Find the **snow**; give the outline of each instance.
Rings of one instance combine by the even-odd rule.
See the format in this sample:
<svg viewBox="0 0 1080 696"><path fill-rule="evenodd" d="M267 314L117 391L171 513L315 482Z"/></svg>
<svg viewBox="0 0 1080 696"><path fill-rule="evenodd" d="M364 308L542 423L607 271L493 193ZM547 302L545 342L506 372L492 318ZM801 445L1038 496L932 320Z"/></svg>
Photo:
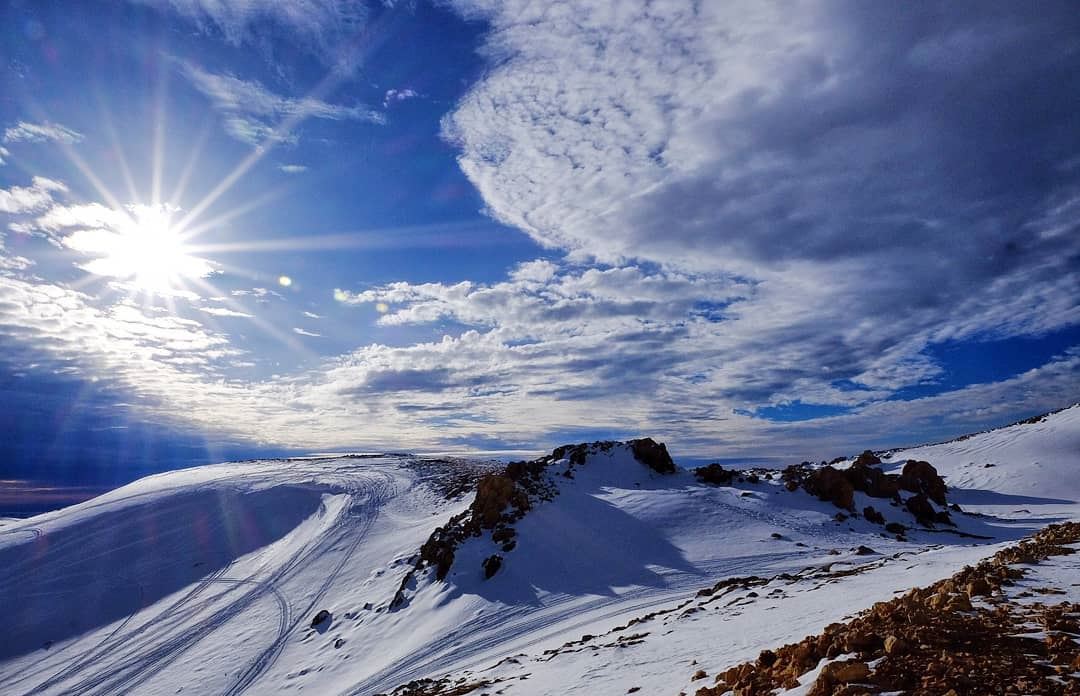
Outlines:
<svg viewBox="0 0 1080 696"><path fill-rule="evenodd" d="M1016 425L947 443L915 448L893 453L889 460L900 465L907 459L929 460L945 478L951 489L949 497L966 509L1000 517L1021 519L1027 522L1039 519L1045 524L1075 517L1080 498L1080 405L1047 415L1041 422Z"/></svg>
<svg viewBox="0 0 1080 696"><path fill-rule="evenodd" d="M560 492L553 501L539 504L516 524L517 548L502 553L487 535L463 543L446 583L421 572L410 585L408 603L394 611L388 606L430 531L467 507L472 496L447 501L431 482L431 468L408 456L332 457L222 464L157 475L64 510L0 525L0 613L9 624L0 649L0 692L7 694L89 694L262 693L375 694L424 676L497 680L504 694L595 693L691 693L728 667L756 657L761 649L795 641L899 592L943 578L1052 521L1079 516L1080 407L1034 422L964 440L892 453L885 466L899 468L907 458L929 460L946 478L952 499L979 515L952 514L966 537L943 530L913 530L900 542L863 518L835 521L836 507L771 481L703 486L687 470L663 477L637 462L623 445L593 456L567 480L551 467ZM1074 557L1062 557L1040 572L1059 574L1032 582L1062 582L1077 575ZM870 503L890 519L912 524L906 511L858 494L857 510ZM727 577L761 578L708 596L696 593ZM490 581L483 578L481 560L499 551L504 565ZM323 608L331 620L312 629L311 620ZM698 668L707 671L707 680L691 681ZM868 556L854 553L861 544L875 550Z"/></svg>

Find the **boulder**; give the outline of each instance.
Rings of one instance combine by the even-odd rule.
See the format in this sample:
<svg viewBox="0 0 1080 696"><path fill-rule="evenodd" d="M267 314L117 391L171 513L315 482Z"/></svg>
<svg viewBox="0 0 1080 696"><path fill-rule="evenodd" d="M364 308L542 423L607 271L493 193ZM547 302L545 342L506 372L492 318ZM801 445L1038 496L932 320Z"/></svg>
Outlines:
<svg viewBox="0 0 1080 696"><path fill-rule="evenodd" d="M900 489L898 476L886 474L877 468L857 461L856 463L844 471L844 475L856 490L864 492L871 497L880 498L892 498L898 495Z"/></svg>
<svg viewBox="0 0 1080 696"><path fill-rule="evenodd" d="M838 686L864 680L870 675L870 670L867 664L859 660L849 660L829 663L825 666L808 692L808 696L831 696Z"/></svg>
<svg viewBox="0 0 1080 696"><path fill-rule="evenodd" d="M864 450L856 459L854 463L856 465L872 466L881 464L881 459L874 454L871 450Z"/></svg>
<svg viewBox="0 0 1080 696"><path fill-rule="evenodd" d="M702 482L718 485L727 485L731 483L735 475L734 471L724 469L719 463L712 463L704 467L699 467L694 470L695 477Z"/></svg>
<svg viewBox="0 0 1080 696"><path fill-rule="evenodd" d="M484 573L485 579L490 579L498 572L502 564L502 557L496 554L489 557L483 561L482 566Z"/></svg>
<svg viewBox="0 0 1080 696"><path fill-rule="evenodd" d="M810 473L804 481L803 486L808 492L822 500L831 502L839 508L853 510L854 488L842 472L830 466L826 466Z"/></svg>
<svg viewBox="0 0 1080 696"><path fill-rule="evenodd" d="M331 621L332 617L331 613L325 609L317 611L310 624L312 628L317 628L322 625Z"/></svg>
<svg viewBox="0 0 1080 696"><path fill-rule="evenodd" d="M923 494L940 505L946 505L946 486L943 479L932 465L925 461L908 460L903 469L899 479L899 487L910 492Z"/></svg>
<svg viewBox="0 0 1080 696"><path fill-rule="evenodd" d="M657 472L663 474L673 474L676 470L675 465L666 448L665 444L656 442L649 437L630 441L632 453L637 460Z"/></svg>
<svg viewBox="0 0 1080 696"><path fill-rule="evenodd" d="M933 527L937 519L937 513L932 506L926 496L921 493L910 497L905 503L905 506L915 517L918 522L928 527Z"/></svg>
<svg viewBox="0 0 1080 696"><path fill-rule="evenodd" d="M885 517L872 506L866 506L863 511L863 515L867 521L877 524L885 524Z"/></svg>

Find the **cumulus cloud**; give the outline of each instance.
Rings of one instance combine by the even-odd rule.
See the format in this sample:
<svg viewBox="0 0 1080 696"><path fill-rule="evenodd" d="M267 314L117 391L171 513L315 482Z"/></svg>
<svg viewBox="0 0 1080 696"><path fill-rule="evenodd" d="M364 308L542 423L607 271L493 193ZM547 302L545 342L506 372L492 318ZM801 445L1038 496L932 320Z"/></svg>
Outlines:
<svg viewBox="0 0 1080 696"><path fill-rule="evenodd" d="M3 135L3 141L7 143L26 142L37 143L51 141L66 144L74 144L83 141L83 134L59 124L50 122L36 123L21 121L14 126L6 128Z"/></svg>
<svg viewBox="0 0 1080 696"><path fill-rule="evenodd" d="M384 116L362 104L347 106L329 103L317 98L293 98L274 93L258 82L245 80L230 74L213 73L187 62L180 62L182 73L198 91L205 95L223 117L226 131L234 138L251 145L258 145L268 142L296 143L297 139L291 128L304 119L311 118L339 121L348 120L380 124L385 122Z"/></svg>
<svg viewBox="0 0 1080 696"><path fill-rule="evenodd" d="M0 167L6 164L5 158L9 157L11 152L2 146L0 146Z"/></svg>

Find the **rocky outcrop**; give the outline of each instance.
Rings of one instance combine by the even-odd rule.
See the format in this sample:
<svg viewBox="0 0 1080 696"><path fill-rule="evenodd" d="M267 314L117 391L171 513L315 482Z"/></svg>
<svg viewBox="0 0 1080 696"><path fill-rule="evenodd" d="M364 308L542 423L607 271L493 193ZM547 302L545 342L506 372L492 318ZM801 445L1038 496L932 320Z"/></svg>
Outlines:
<svg viewBox="0 0 1080 696"><path fill-rule="evenodd" d="M719 485L727 485L731 483L736 475L736 471L724 469L719 463L712 463L706 466L694 469L694 474L696 478L704 483Z"/></svg>
<svg viewBox="0 0 1080 696"><path fill-rule="evenodd" d="M611 441L560 446L549 455L535 460L512 462L501 471L482 476L476 484L476 496L467 510L453 517L444 525L436 528L420 548L411 569L402 580L398 590L390 605L393 610L406 602L406 591L419 571L433 568L436 581L444 581L453 566L458 547L467 540L490 533L490 538L505 554L517 548L515 524L539 503L553 500L559 491L554 476L574 478L573 469L585 465L590 455L610 452L619 443ZM654 471L663 474L675 473L676 468L665 445L647 437L626 443L636 460ZM486 579L492 577L505 562L501 555L492 555L481 564Z"/></svg>
<svg viewBox="0 0 1080 696"><path fill-rule="evenodd" d="M960 696L1015 693L1080 695L1080 680L1071 677L1080 667L1080 646L1071 636L1080 634L1080 605L1066 602L1056 605L1005 602L1000 590L1024 574L1015 564L1034 564L1051 556L1077 553L1069 544L1080 543L1080 523L1057 524L973 567L965 568L952 577L886 602L879 602L848 624L831 624L820 634L775 650L764 650L757 660L733 667L718 674L713 685L699 689L695 696L718 696L731 692L744 696L763 695L800 686L800 678L824 660L832 660L820 672L807 693L817 696L876 693L949 694ZM1024 636L1032 623L1042 626L1044 637ZM987 598L974 606L971 597ZM854 655L846 660L835 660L842 655Z"/></svg>
<svg viewBox="0 0 1080 696"><path fill-rule="evenodd" d="M947 511L936 511L929 501L946 505L946 485L934 467L927 462L910 460L905 465L901 474L887 474L877 467L882 461L869 449L858 456L848 469L836 469L830 463L815 467L808 462L787 467L781 474L787 490L793 491L801 487L809 493L842 509L854 512L854 494L859 491L870 497L891 500L894 505L902 504L923 526L932 527L938 524L954 525ZM880 524L888 522L880 512L871 506L866 508L872 512L864 515L869 521ZM703 476L720 477L729 472L711 471L696 469L698 477L706 480ZM901 491L915 493L906 502L902 498Z"/></svg>
<svg viewBox="0 0 1080 696"><path fill-rule="evenodd" d="M489 557L483 561L482 566L484 573L485 579L490 579L498 572L502 565L502 557L496 554Z"/></svg>
<svg viewBox="0 0 1080 696"><path fill-rule="evenodd" d="M864 456L860 456L852 466L842 472L856 491L861 491L874 498L897 498L900 490L899 476L886 474L878 468L868 463ZM872 459L877 460L876 455Z"/></svg>
<svg viewBox="0 0 1080 696"><path fill-rule="evenodd" d="M947 488L945 482L932 465L924 461L908 460L904 466L898 481L900 488L913 493L922 494L940 505L945 505Z"/></svg>
<svg viewBox="0 0 1080 696"><path fill-rule="evenodd" d="M843 472L828 465L811 471L804 480L802 485L806 491L822 500L831 502L839 508L850 510L854 510L854 487Z"/></svg>
<svg viewBox="0 0 1080 696"><path fill-rule="evenodd" d="M672 474L676 472L676 467L668 452L665 444L656 442L650 438L630 440L629 444L634 457L640 462L660 474Z"/></svg>

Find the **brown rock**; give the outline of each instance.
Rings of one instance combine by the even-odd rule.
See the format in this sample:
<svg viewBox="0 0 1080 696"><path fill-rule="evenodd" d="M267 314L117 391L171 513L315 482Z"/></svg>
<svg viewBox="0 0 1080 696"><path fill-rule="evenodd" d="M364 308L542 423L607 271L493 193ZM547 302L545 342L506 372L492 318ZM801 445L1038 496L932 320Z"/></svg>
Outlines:
<svg viewBox="0 0 1080 696"><path fill-rule="evenodd" d="M676 470L675 465L666 448L665 444L656 442L650 438L636 439L629 442L633 455L638 461L661 474L673 474Z"/></svg>
<svg viewBox="0 0 1080 696"><path fill-rule="evenodd" d="M889 635L884 642L884 649L887 654L892 655L900 655L907 651L908 647L906 642L901 638L894 635Z"/></svg>
<svg viewBox="0 0 1080 696"><path fill-rule="evenodd" d="M905 503L905 506L915 517L918 522L928 527L933 527L937 519L937 514L926 497L921 493L910 497Z"/></svg>
<svg viewBox="0 0 1080 696"><path fill-rule="evenodd" d="M874 454L871 450L864 450L856 459L854 463L856 465L864 465L868 466L873 465L881 465L881 459Z"/></svg>
<svg viewBox="0 0 1080 696"><path fill-rule="evenodd" d="M987 596L991 594L992 588L990 583L984 578L976 578L967 584L966 588L966 592L969 597L982 596Z"/></svg>
<svg viewBox="0 0 1080 696"><path fill-rule="evenodd" d="M928 498L941 505L946 505L946 486L944 481L933 466L924 461L908 460L903 469L899 479L899 487L910 492L925 494Z"/></svg>
<svg viewBox="0 0 1080 696"><path fill-rule="evenodd" d="M696 477L703 482L718 485L726 485L731 483L734 477L735 472L731 470L725 470L719 463L712 463L707 466L695 468L694 473Z"/></svg>
<svg viewBox="0 0 1080 696"><path fill-rule="evenodd" d="M854 488L843 473L828 465L809 474L803 484L804 488L810 493L822 500L831 502L838 507L849 510L853 509Z"/></svg>
<svg viewBox="0 0 1080 696"><path fill-rule="evenodd" d="M857 660L850 660L830 663L823 668L816 681L808 692L808 696L824 696L832 694L836 686L860 681L866 679L870 673L868 665L864 662Z"/></svg>

